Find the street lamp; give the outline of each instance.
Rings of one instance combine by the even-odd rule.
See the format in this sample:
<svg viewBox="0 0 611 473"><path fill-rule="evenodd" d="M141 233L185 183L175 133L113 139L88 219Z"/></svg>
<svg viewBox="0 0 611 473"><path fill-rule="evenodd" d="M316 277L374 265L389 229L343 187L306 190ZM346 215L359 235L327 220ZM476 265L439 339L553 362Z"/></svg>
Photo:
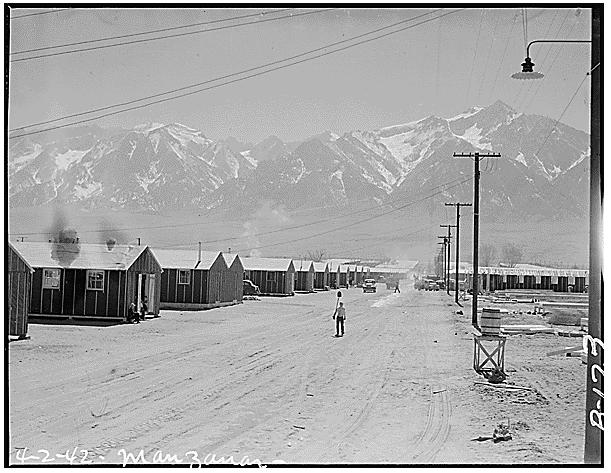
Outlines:
<svg viewBox="0 0 611 473"><path fill-rule="evenodd" d="M591 43L591 40L533 40L527 46L525 62L521 64L522 70L511 75L512 78L521 80L538 79L545 77L542 73L533 71L533 67L536 65L532 61L529 52L530 46L535 43Z"/></svg>
<svg viewBox="0 0 611 473"><path fill-rule="evenodd" d="M587 351L586 420L584 458L585 463L602 464L602 395L603 383L601 378L595 377L596 367L602 371L603 364L601 319L602 305L601 297L602 275L601 253L602 249L601 227L602 211L602 195L600 145L601 104L600 99L600 71L596 71L600 64L600 25L603 7L592 8L592 36L594 40L534 40L527 45L526 57L521 72L512 74L513 79L533 79L542 78L543 74L533 71L533 64L530 58L529 49L533 43L593 43L590 73L592 89L590 149L590 228L589 275L590 280L589 297L588 334L586 338L592 344L600 343L601 350L592 349L586 340L584 347L592 350Z"/></svg>

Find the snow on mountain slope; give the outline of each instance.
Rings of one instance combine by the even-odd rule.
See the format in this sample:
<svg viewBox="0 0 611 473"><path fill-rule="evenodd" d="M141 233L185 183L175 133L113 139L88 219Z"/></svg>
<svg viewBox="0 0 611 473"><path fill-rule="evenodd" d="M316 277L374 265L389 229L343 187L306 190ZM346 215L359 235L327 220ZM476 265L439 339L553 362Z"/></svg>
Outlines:
<svg viewBox="0 0 611 473"><path fill-rule="evenodd" d="M266 201L278 203L288 208L342 206L355 201L384 202L399 196L409 199L443 185L461 175L471 176L471 166L452 157L453 152L492 151L501 153L502 157L494 166L483 167L488 173L482 179L482 197L499 212L547 214L556 211L544 203L547 198L552 202L561 188L554 183L561 181L571 189L571 179L579 179L588 164L589 138L587 134L545 117L519 114L501 101L484 108L475 107L448 119L432 116L406 123L373 130L351 131L340 136L327 131L299 143L285 143L273 136L253 145L232 138L222 141L210 140L199 130L180 124L147 123L128 130L83 129L82 135L73 129L67 139L14 140L9 145L9 197L11 206L28 206L51 202L67 203L76 202L84 206L109 205L113 207L156 210L178 208L225 208L231 211L250 212ZM444 190L439 199L470 198L471 186L466 184L454 189ZM582 212L583 208L566 199L564 211Z"/></svg>

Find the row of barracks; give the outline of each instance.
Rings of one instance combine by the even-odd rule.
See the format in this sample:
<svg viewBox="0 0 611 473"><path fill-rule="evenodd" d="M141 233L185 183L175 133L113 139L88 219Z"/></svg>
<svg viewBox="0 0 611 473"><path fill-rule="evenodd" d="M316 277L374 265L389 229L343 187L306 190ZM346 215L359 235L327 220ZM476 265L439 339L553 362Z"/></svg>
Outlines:
<svg viewBox="0 0 611 473"><path fill-rule="evenodd" d="M200 310L241 303L243 298L243 279L249 279L258 286L263 295L289 296L297 292L305 293L360 284L369 274L370 269L364 266L284 258L255 258L210 251L199 251L156 248L132 245L46 242L8 242L6 261L9 335L26 337L28 318L53 322L61 320L119 322L126 322L130 305L133 301L139 311L146 297L147 314L157 316L161 309L188 310Z"/></svg>

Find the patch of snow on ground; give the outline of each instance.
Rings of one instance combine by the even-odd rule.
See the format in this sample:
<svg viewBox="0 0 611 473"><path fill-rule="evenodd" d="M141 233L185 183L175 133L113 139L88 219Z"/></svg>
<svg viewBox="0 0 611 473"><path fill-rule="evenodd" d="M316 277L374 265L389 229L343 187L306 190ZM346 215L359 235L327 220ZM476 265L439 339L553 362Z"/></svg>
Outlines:
<svg viewBox="0 0 611 473"><path fill-rule="evenodd" d="M460 135L455 135L465 140L474 146L481 149L485 149L492 150L491 143L481 143L482 138L481 133L482 129L478 128L476 124L467 129L462 136Z"/></svg>
<svg viewBox="0 0 611 473"><path fill-rule="evenodd" d="M187 146L190 142L194 142L205 146L209 146L212 141L201 136L199 131L180 125L180 127L175 126L171 126L167 127L167 132L184 146Z"/></svg>
<svg viewBox="0 0 611 473"><path fill-rule="evenodd" d="M159 123L154 122L152 123L148 123L137 125L134 129L141 132L146 133L150 133L150 132L164 127L166 125Z"/></svg>
<svg viewBox="0 0 611 473"><path fill-rule="evenodd" d="M299 182L299 181L303 176L306 170L306 169L305 165L301 159L299 159L299 162L301 166L301 170L300 174L296 178L292 179L292 183L295 184Z"/></svg>
<svg viewBox="0 0 611 473"><path fill-rule="evenodd" d="M474 115L484 109L481 107L474 107L470 110L462 113L451 118L448 118L447 121L454 121L463 118L467 118Z"/></svg>
<svg viewBox="0 0 611 473"><path fill-rule="evenodd" d="M191 132L195 132L197 134L201 133L200 132L199 130L192 128L180 123L176 122L173 124L177 127L179 127Z"/></svg>
<svg viewBox="0 0 611 473"><path fill-rule="evenodd" d="M148 193L148 186L154 182L157 181L161 174L157 169L158 161L152 163L147 174L143 176L136 174L136 178L141 187Z"/></svg>
<svg viewBox="0 0 611 473"><path fill-rule="evenodd" d="M528 165L522 152L521 154L521 151L515 159L517 161L521 163L526 166L528 166Z"/></svg>
<svg viewBox="0 0 611 473"><path fill-rule="evenodd" d="M231 172L231 176L234 178L238 177L239 166L239 162L238 161L233 154L229 153L227 155L227 163L229 167Z"/></svg>
<svg viewBox="0 0 611 473"><path fill-rule="evenodd" d="M186 161L186 157L184 155L173 143L169 143L169 145L171 148L181 161Z"/></svg>
<svg viewBox="0 0 611 473"><path fill-rule="evenodd" d="M393 188L388 183L383 181L379 182L376 181L364 168L360 167L360 170L363 177L370 183L383 190L388 194L392 193Z"/></svg>
<svg viewBox="0 0 611 473"><path fill-rule="evenodd" d="M155 134L149 137L149 138L151 141L152 142L155 153L157 153L160 139L160 136L157 134Z"/></svg>
<svg viewBox="0 0 611 473"><path fill-rule="evenodd" d="M27 163L39 156L42 151L42 146L39 144L34 144L34 150L30 153L9 160L9 165L12 169L13 172L15 172L27 165Z"/></svg>
<svg viewBox="0 0 611 473"><path fill-rule="evenodd" d="M58 169L65 170L72 164L76 162L80 162L81 158L90 150L71 150L67 152L56 156L55 157L55 162Z"/></svg>
<svg viewBox="0 0 611 473"><path fill-rule="evenodd" d="M258 161L251 156L251 150L247 150L240 153L253 167L257 167L258 163Z"/></svg>
<svg viewBox="0 0 611 473"><path fill-rule="evenodd" d="M413 135L413 131L384 138L380 138L380 141L398 161L409 161L406 159L413 154L415 147L408 141Z"/></svg>
<svg viewBox="0 0 611 473"><path fill-rule="evenodd" d="M551 181L553 178L548 172L545 166L538 157L538 156L535 155L535 157L538 163L539 167L543 172L546 178Z"/></svg>
<svg viewBox="0 0 611 473"><path fill-rule="evenodd" d="M91 196L97 191L101 190L101 183L88 183L84 185L80 183L74 186L74 193L77 198L84 200Z"/></svg>
<svg viewBox="0 0 611 473"><path fill-rule="evenodd" d="M580 155L580 156L572 165L567 168L565 172L569 171L571 169L582 162L584 159L589 157L590 155L590 148L588 148L588 150Z"/></svg>
<svg viewBox="0 0 611 473"><path fill-rule="evenodd" d="M341 199L345 200L347 198L346 194L345 185L343 179L343 171L340 169L331 174L331 179L336 178L338 179L342 187L338 189L332 188L331 193L333 197L336 201Z"/></svg>
<svg viewBox="0 0 611 473"><path fill-rule="evenodd" d="M396 134L399 134L404 132L405 128L411 128L413 129L416 125L417 124L423 120L424 119L419 119L414 121L403 124L395 125L393 125L379 129L380 134L381 133L390 132L396 132Z"/></svg>

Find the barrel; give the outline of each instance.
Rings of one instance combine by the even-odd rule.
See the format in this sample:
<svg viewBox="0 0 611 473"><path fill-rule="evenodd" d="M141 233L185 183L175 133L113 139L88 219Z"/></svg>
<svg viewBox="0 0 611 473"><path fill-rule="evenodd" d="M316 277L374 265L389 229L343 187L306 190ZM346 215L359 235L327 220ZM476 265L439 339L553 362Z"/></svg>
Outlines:
<svg viewBox="0 0 611 473"><path fill-rule="evenodd" d="M500 309L496 308L483 308L480 320L480 330L483 335L499 335L500 331L501 319L501 314Z"/></svg>

